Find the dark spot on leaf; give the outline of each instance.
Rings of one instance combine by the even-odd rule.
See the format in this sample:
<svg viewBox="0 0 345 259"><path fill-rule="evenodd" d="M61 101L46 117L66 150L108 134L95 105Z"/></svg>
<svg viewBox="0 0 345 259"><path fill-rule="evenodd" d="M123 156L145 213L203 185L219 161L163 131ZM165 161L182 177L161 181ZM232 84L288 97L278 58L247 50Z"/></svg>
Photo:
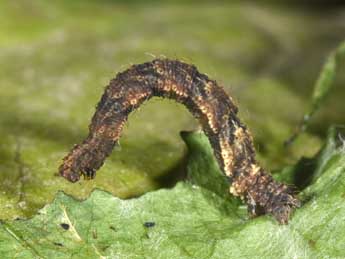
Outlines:
<svg viewBox="0 0 345 259"><path fill-rule="evenodd" d="M96 239L97 239L97 230L93 230L92 233L93 238Z"/></svg>
<svg viewBox="0 0 345 259"><path fill-rule="evenodd" d="M116 232L117 231L115 227L114 226L110 226L109 228L114 231Z"/></svg>
<svg viewBox="0 0 345 259"><path fill-rule="evenodd" d="M70 226L68 225L70 224L65 223L61 223L60 225L64 230L68 230Z"/></svg>
<svg viewBox="0 0 345 259"><path fill-rule="evenodd" d="M63 244L58 242L53 242L54 245L58 246L63 247Z"/></svg>
<svg viewBox="0 0 345 259"><path fill-rule="evenodd" d="M106 246L101 246L100 248L102 252L103 250L103 252L107 250L110 246L108 245Z"/></svg>
<svg viewBox="0 0 345 259"><path fill-rule="evenodd" d="M155 222L145 222L144 225L145 227L150 228L155 226Z"/></svg>
<svg viewBox="0 0 345 259"><path fill-rule="evenodd" d="M307 241L309 242L308 243L310 247L315 248L316 242L316 241L311 239Z"/></svg>

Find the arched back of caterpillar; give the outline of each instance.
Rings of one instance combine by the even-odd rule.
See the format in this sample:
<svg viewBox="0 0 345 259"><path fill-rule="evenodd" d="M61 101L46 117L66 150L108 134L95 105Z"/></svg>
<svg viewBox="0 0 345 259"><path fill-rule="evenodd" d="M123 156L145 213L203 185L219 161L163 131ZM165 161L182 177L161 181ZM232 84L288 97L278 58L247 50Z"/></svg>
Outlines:
<svg viewBox="0 0 345 259"><path fill-rule="evenodd" d="M281 223L286 223L293 208L299 206L299 202L287 186L276 182L256 161L252 137L245 126L239 119L237 115L238 110L231 98L217 83L198 71L196 67L177 60L161 59L156 59L151 62L135 65L115 77L106 88L90 124L88 137L80 144L75 146L65 158L59 170L61 175L72 182L77 182L82 174L88 179L94 178L96 170L100 168L120 138L121 132L130 112L136 109L144 102L155 96L172 99L186 106L189 111L200 121L202 127L210 142L217 160L221 169L230 182L230 191L233 195L241 197L248 205L248 209L251 215L255 217L259 212L270 213Z"/></svg>

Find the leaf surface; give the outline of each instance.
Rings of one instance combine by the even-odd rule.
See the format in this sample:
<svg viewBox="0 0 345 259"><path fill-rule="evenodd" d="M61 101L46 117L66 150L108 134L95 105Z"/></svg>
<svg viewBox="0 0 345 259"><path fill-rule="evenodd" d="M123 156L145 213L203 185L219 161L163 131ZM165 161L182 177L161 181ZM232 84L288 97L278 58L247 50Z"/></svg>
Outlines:
<svg viewBox="0 0 345 259"><path fill-rule="evenodd" d="M245 208L240 201L228 195L225 178L221 176L217 164L213 158L212 150L206 137L200 133L183 133L182 135L188 146L190 155L188 164L189 180L185 182L179 182L173 189L163 189L148 193L138 198L123 200L115 197L111 194L100 190L93 191L89 198L80 202L60 191L51 205L44 206L32 219L1 223L0 229L0 254L5 258L17 257L24 258L64 258L68 256L74 258L255 258L344 258L345 228L345 157L344 144L339 139L337 130L333 127L329 132L328 143L314 160L318 165L317 176L301 195L304 205L296 211L288 225L278 225L276 221L268 216L248 220Z"/></svg>

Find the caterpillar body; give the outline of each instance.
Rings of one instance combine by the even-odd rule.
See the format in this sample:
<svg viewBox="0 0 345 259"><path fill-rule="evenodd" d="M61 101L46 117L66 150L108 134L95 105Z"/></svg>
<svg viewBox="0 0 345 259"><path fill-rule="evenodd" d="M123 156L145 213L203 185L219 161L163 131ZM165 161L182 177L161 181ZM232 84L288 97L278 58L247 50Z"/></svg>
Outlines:
<svg viewBox="0 0 345 259"><path fill-rule="evenodd" d="M300 205L299 200L295 197L291 188L284 184L276 182L268 172L259 165L255 157L255 151L252 137L245 125L240 121L237 115L238 110L232 99L216 81L209 79L206 75L199 72L195 66L177 60L161 59L156 59L150 62L134 65L125 71L117 74L107 87L98 105L89 128L89 136L80 144L75 146L65 158L59 169L61 175L72 182L77 182L82 174L88 179L94 178L96 170L100 168L120 138L121 132L129 114L144 102L155 96L172 99L186 106L193 116L198 119L213 148L215 157L222 171L229 180L229 189L232 194L240 197L247 203L249 213L253 216L264 213L272 214L281 223L287 223L290 215L294 208Z"/></svg>

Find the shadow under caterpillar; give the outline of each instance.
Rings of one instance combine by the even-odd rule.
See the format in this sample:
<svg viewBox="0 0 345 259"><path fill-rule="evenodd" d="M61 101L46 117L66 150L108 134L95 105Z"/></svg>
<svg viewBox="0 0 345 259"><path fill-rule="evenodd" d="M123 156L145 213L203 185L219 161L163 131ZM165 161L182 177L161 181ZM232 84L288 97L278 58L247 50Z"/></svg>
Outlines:
<svg viewBox="0 0 345 259"><path fill-rule="evenodd" d="M202 127L210 142L217 160L222 171L230 181L230 191L233 195L238 196L247 203L249 213L253 216L264 213L272 214L281 223L287 223L290 215L294 208L300 206L299 200L295 197L291 188L284 184L276 182L256 161L252 137L244 124L243 125L237 116L238 109L231 98L217 83L198 71L196 67L177 60L161 59L156 59L150 62L134 65L127 70L118 74L106 88L90 124L88 137L80 144L75 146L65 158L59 169L61 175L72 182L77 182L82 174L88 179L94 178L96 170L100 168L120 138L121 132L130 112L136 109L144 102L155 96L173 99L186 106L191 113L200 121Z"/></svg>

